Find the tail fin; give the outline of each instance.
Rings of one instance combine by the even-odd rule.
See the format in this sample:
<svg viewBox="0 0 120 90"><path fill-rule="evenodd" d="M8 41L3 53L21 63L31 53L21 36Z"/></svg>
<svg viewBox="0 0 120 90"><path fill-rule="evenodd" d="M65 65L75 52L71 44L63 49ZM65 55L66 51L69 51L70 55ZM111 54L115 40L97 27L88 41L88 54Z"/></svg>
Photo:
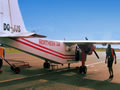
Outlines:
<svg viewBox="0 0 120 90"><path fill-rule="evenodd" d="M24 36L22 37L34 35L34 33L31 33L26 30L22 17L20 11L18 4L18 0L0 0L0 37L20 37Z"/></svg>

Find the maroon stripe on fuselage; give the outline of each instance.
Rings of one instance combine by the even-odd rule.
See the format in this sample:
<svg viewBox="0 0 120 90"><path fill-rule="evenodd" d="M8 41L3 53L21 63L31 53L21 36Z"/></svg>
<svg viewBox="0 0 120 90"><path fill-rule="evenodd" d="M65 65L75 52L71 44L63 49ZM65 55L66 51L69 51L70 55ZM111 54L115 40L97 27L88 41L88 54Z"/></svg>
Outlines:
<svg viewBox="0 0 120 90"><path fill-rule="evenodd" d="M76 56L74 55L66 55L59 52L53 50L46 47L42 46L30 41L23 38L21 39L23 40L30 43L42 48L50 51L58 54L64 56Z"/></svg>

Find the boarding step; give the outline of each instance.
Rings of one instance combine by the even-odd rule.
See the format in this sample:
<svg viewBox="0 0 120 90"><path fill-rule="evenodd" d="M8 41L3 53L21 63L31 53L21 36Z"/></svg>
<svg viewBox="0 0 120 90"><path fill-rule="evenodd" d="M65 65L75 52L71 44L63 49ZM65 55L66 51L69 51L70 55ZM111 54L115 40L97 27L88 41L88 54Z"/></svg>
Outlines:
<svg viewBox="0 0 120 90"><path fill-rule="evenodd" d="M17 63L11 64L15 67L19 67L20 69L29 68L31 67L28 62L23 62L21 63Z"/></svg>
<svg viewBox="0 0 120 90"><path fill-rule="evenodd" d="M14 60L6 59L8 60L4 59L4 61L10 65L10 69L16 73L16 74L20 73L21 69L30 68L31 67L28 62L26 62L19 60Z"/></svg>

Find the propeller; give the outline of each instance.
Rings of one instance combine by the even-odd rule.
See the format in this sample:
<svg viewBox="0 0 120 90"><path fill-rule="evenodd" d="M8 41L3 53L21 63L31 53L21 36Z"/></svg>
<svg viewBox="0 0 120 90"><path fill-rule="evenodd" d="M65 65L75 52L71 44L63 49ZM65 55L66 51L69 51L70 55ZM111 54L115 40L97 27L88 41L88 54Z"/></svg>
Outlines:
<svg viewBox="0 0 120 90"><path fill-rule="evenodd" d="M99 60L99 57L96 51L94 49L94 53Z"/></svg>
<svg viewBox="0 0 120 90"><path fill-rule="evenodd" d="M94 53L99 60L99 56L95 50L94 49ZM85 36L85 40L88 40L87 36L86 38Z"/></svg>

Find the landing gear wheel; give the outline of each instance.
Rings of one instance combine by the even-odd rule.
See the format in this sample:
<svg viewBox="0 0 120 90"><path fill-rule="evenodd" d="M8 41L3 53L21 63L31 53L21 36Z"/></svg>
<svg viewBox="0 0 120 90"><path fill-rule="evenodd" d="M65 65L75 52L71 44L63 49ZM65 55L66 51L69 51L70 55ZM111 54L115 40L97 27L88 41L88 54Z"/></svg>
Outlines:
<svg viewBox="0 0 120 90"><path fill-rule="evenodd" d="M83 73L86 74L87 72L87 67L85 65L83 68Z"/></svg>
<svg viewBox="0 0 120 90"><path fill-rule="evenodd" d="M17 74L21 73L20 72L20 68L19 67L15 67L17 68L14 68L14 72Z"/></svg>
<svg viewBox="0 0 120 90"><path fill-rule="evenodd" d="M80 65L79 71L80 75L82 73L83 69L82 65L81 67Z"/></svg>
<svg viewBox="0 0 120 90"><path fill-rule="evenodd" d="M45 62L43 66L45 70L46 69L49 69L50 67L50 63L46 62Z"/></svg>
<svg viewBox="0 0 120 90"><path fill-rule="evenodd" d="M87 67L85 66L80 66L79 71L79 73L83 73L86 74L87 72Z"/></svg>
<svg viewBox="0 0 120 90"><path fill-rule="evenodd" d="M12 66L9 68L13 71L14 71L14 67Z"/></svg>

